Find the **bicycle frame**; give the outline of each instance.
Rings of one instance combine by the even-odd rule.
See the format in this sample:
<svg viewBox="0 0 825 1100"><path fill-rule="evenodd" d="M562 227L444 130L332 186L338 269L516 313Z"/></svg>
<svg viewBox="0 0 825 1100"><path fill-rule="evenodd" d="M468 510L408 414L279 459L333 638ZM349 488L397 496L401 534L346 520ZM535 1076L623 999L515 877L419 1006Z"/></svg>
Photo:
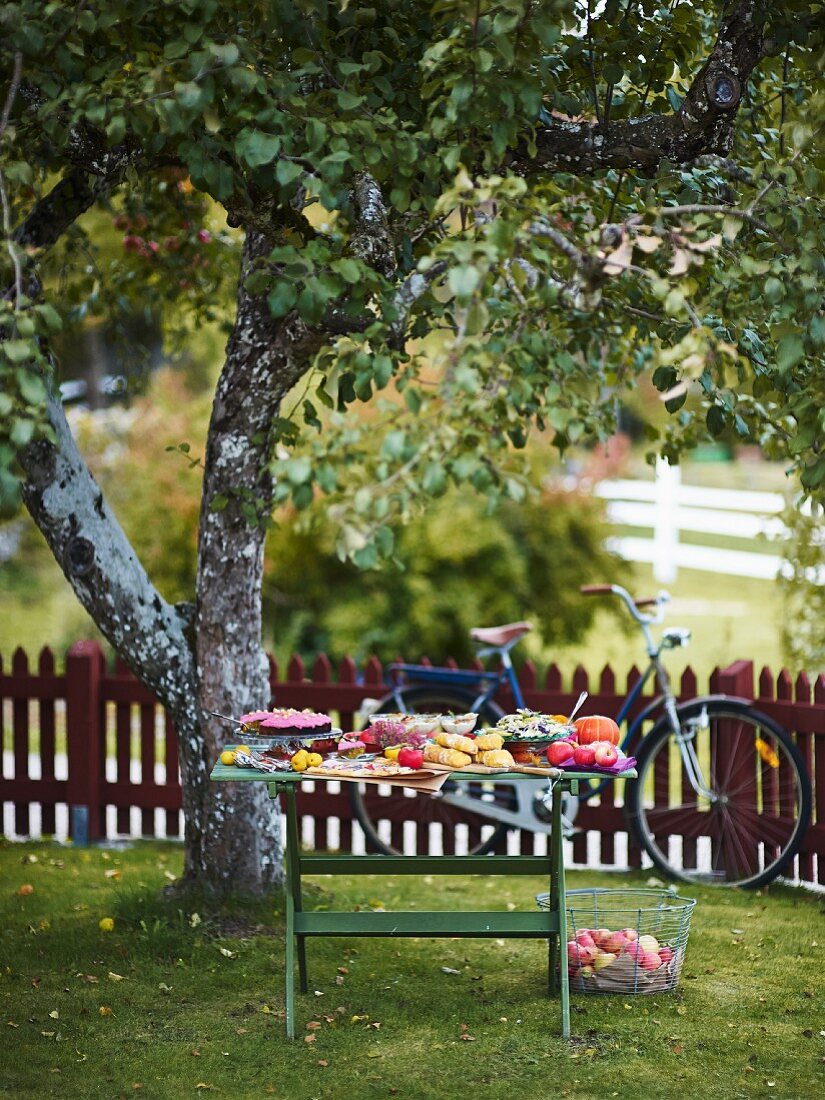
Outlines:
<svg viewBox="0 0 825 1100"><path fill-rule="evenodd" d="M505 647L486 647L476 651L479 659L495 654L501 659L501 667L499 671L453 669L426 665L395 663L390 668L391 678L400 674L411 676L413 684L436 684L444 686L481 687L482 689L474 700L471 709L476 712L487 703L492 701L500 686L507 680L512 692L517 709L524 709L525 703L509 651L513 643ZM412 685L391 679L389 683L391 697L403 711L403 690Z"/></svg>
<svg viewBox="0 0 825 1100"><path fill-rule="evenodd" d="M710 796L702 780L700 768L690 737L683 734L669 675L661 659L667 635L657 644L649 627L662 621L664 605L668 597L663 592L655 601L655 612L645 615L628 592L618 586L611 586L609 590L622 598L643 632L649 664L626 696L615 719L619 727L625 722L650 679L655 676L659 692L626 727L620 747L627 752L644 722L663 709L672 726L693 789L701 796ZM478 651L478 658L496 655L502 664L498 671L456 669L401 663L391 666L390 694L399 710L405 710L404 692L407 687L423 684L480 688L470 707L474 712L493 700L503 682L509 684L517 709L525 708L525 702L509 652L517 640L503 647L484 647ZM515 786L516 809L509 809L492 801L473 799L477 813L482 801L484 817L514 826L539 831L549 831L549 824L543 820L538 806L544 802L548 787L547 780L537 780ZM584 803L608 788L614 778L606 777L581 784L579 795L570 797ZM468 798L458 784L454 790L442 791L438 797L449 803L458 804ZM671 644L683 644L686 638L673 631ZM407 682L399 677L410 677Z"/></svg>

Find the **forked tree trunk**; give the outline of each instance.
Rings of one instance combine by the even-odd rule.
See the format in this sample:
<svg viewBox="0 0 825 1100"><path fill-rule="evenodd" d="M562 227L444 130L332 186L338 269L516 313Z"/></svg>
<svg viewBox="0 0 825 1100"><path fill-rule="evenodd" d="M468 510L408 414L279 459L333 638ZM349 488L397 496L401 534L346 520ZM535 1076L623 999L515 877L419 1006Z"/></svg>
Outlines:
<svg viewBox="0 0 825 1100"><path fill-rule="evenodd" d="M24 453L24 501L84 607L120 655L169 712L178 731L185 823L185 883L216 891L259 892L280 883L282 847L278 815L262 784L210 784L209 771L232 729L208 712L234 716L269 702L268 663L261 642L261 595L266 522L272 503L272 484L268 469L272 424L283 398L306 369L314 341L301 322L291 317L278 323L271 318L265 298L252 298L244 289L243 278L272 245L260 233L250 232L245 241L236 321L215 396L206 449L195 609L170 606L155 590L80 455L58 400L51 401L49 411L57 442L37 442Z"/></svg>

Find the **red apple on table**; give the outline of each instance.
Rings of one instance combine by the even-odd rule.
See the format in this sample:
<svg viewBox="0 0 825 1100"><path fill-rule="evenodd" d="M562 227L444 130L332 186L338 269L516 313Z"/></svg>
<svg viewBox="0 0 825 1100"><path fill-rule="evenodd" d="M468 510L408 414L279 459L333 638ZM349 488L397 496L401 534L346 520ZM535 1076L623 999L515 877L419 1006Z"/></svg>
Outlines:
<svg viewBox="0 0 825 1100"><path fill-rule="evenodd" d="M612 767L618 762L618 752L616 748L612 743L604 742L600 742L592 747L594 751L594 760L595 764L601 767L608 768Z"/></svg>
<svg viewBox="0 0 825 1100"><path fill-rule="evenodd" d="M552 766L558 766L572 762L574 757L575 746L566 740L553 741L547 748L546 755L548 763Z"/></svg>
<svg viewBox="0 0 825 1100"><path fill-rule="evenodd" d="M595 761L595 750L590 746L579 745L574 751L573 758L575 764L582 767L591 767Z"/></svg>
<svg viewBox="0 0 825 1100"><path fill-rule="evenodd" d="M407 747L403 747L398 754L397 761L400 766L417 770L423 766L424 760L424 754L422 750L415 749Z"/></svg>

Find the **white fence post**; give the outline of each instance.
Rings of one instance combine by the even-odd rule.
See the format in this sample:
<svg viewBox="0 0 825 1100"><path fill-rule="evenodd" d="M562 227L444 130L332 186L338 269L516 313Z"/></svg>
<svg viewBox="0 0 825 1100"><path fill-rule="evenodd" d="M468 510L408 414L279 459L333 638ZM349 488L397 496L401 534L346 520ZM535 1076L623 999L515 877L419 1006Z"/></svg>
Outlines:
<svg viewBox="0 0 825 1100"><path fill-rule="evenodd" d="M672 466L661 457L656 460L654 545L653 550L653 572L656 580L663 583L671 583L677 578L677 558L679 539L679 492L681 484L681 468L677 465Z"/></svg>

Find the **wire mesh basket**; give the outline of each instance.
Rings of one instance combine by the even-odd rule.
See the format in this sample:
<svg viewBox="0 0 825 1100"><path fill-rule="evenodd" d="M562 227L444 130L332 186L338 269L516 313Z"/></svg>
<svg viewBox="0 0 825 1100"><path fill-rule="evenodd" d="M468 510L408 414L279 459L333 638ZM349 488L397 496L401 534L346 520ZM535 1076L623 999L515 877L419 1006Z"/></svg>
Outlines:
<svg viewBox="0 0 825 1100"><path fill-rule="evenodd" d="M688 939L690 920L696 901L665 890L592 888L567 891L568 942L565 949L571 991L594 994L619 993L623 994L667 992L675 989L681 971ZM537 895L539 908L549 909L549 893Z"/></svg>

